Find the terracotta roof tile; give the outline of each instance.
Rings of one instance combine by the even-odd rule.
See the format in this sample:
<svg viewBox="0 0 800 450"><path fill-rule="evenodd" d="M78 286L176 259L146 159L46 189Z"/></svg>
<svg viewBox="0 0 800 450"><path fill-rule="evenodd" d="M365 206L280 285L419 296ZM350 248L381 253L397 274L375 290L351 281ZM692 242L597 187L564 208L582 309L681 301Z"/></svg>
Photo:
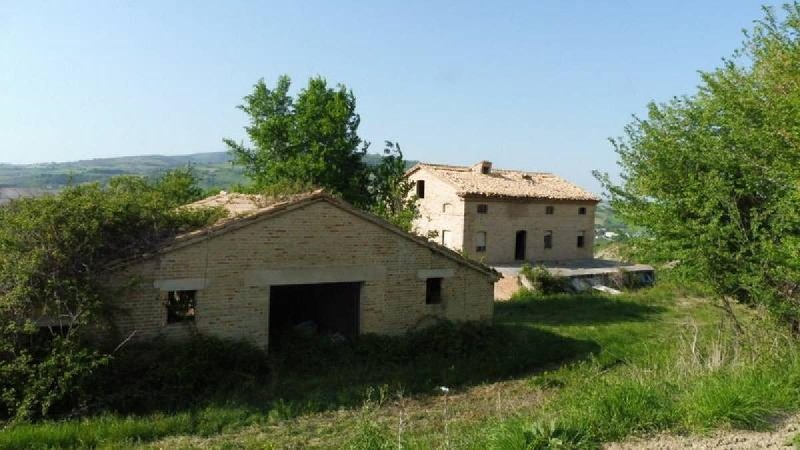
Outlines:
<svg viewBox="0 0 800 450"><path fill-rule="evenodd" d="M493 169L486 175L473 167L455 166L423 163L419 163L406 173L410 174L421 168L426 169L456 188L458 196L476 196L547 199L560 200L599 201L598 197L574 184L552 173L515 171L511 170Z"/></svg>

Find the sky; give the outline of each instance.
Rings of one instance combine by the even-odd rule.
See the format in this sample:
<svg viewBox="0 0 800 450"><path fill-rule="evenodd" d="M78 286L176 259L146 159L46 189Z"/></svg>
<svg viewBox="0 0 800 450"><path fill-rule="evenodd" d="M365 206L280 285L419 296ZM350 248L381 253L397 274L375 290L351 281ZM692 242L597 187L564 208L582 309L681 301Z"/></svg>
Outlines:
<svg viewBox="0 0 800 450"><path fill-rule="evenodd" d="M486 158L499 168L554 172L598 194L602 191L591 170L617 173L616 156L608 139L622 135L633 115L643 115L649 103L695 92L700 70L713 70L742 43L742 31L763 15L759 1L636 1L616 0L495 2L411 1L394 2L308 1L49 1L0 0L0 163L30 163L145 154L181 154L225 150L222 138L245 139L246 116L236 107L260 77L272 86L282 73L291 76L295 92L317 74L353 90L362 122L359 133L379 153L385 140L399 141L407 159L467 166Z"/></svg>

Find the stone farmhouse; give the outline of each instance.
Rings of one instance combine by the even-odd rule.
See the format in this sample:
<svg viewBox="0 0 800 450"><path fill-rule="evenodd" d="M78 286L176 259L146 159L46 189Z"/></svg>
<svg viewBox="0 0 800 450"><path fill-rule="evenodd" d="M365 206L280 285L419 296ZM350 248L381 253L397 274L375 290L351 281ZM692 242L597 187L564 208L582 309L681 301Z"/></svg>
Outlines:
<svg viewBox="0 0 800 450"><path fill-rule="evenodd" d="M415 223L416 232L434 237L438 242L469 257L492 265L517 264L524 261L545 262L591 259L593 254L595 208L599 200L595 195L553 174L492 169L492 162L483 161L470 167L420 163L409 169L406 174L414 184L421 216Z"/></svg>
<svg viewBox="0 0 800 450"><path fill-rule="evenodd" d="M397 334L446 319L456 321L490 321L493 313L493 283L500 277L493 269L468 259L450 249L408 233L371 214L358 209L323 192L319 191L272 203L258 196L221 193L187 207L224 207L231 215L208 228L179 236L148 256L124 262L112 270L112 286L132 286L122 303L126 311L117 318L119 332L139 338L180 337L196 331L225 338L248 339L265 349L287 329L300 326L321 334L351 336L363 333Z"/></svg>

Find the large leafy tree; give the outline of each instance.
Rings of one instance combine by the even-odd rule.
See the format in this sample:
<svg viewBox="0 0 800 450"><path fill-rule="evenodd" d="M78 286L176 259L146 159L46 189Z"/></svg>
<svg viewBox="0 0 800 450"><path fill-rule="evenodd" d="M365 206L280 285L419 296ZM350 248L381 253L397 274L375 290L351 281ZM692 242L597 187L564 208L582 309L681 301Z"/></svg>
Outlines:
<svg viewBox="0 0 800 450"><path fill-rule="evenodd" d="M765 8L765 16L745 37L744 45L718 69L704 74L697 93L661 104L649 104L647 118L637 118L625 128L625 136L613 141L619 157L622 183L614 183L605 175L598 175L610 194L613 207L630 223L645 227L649 232L634 244L640 253L664 260L677 260L684 274L707 282L722 299L764 304L796 325L800 322L800 102L800 6L795 3L783 7L782 13Z"/></svg>
<svg viewBox="0 0 800 450"><path fill-rule="evenodd" d="M253 148L229 139L224 140L236 162L244 167L245 172L255 183L257 189L268 189L276 185L325 187L358 206L369 206L368 169L363 160L368 146L357 134L360 118L356 111L356 102L353 93L344 86L329 87L325 79L318 77L310 79L307 86L300 91L295 98L289 95L290 83L289 76L281 76L274 89L269 89L263 80L256 82L252 93L244 98L244 103L238 107L249 116L250 123L245 128Z"/></svg>

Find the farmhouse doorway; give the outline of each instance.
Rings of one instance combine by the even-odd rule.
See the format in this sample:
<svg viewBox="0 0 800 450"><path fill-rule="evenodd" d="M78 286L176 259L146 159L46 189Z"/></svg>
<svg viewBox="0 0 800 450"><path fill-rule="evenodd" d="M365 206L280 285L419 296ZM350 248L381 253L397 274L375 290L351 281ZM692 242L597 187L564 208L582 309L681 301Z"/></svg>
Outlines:
<svg viewBox="0 0 800 450"><path fill-rule="evenodd" d="M515 260L525 260L526 254L526 250L527 232L524 230L520 230L516 232L515 243Z"/></svg>

